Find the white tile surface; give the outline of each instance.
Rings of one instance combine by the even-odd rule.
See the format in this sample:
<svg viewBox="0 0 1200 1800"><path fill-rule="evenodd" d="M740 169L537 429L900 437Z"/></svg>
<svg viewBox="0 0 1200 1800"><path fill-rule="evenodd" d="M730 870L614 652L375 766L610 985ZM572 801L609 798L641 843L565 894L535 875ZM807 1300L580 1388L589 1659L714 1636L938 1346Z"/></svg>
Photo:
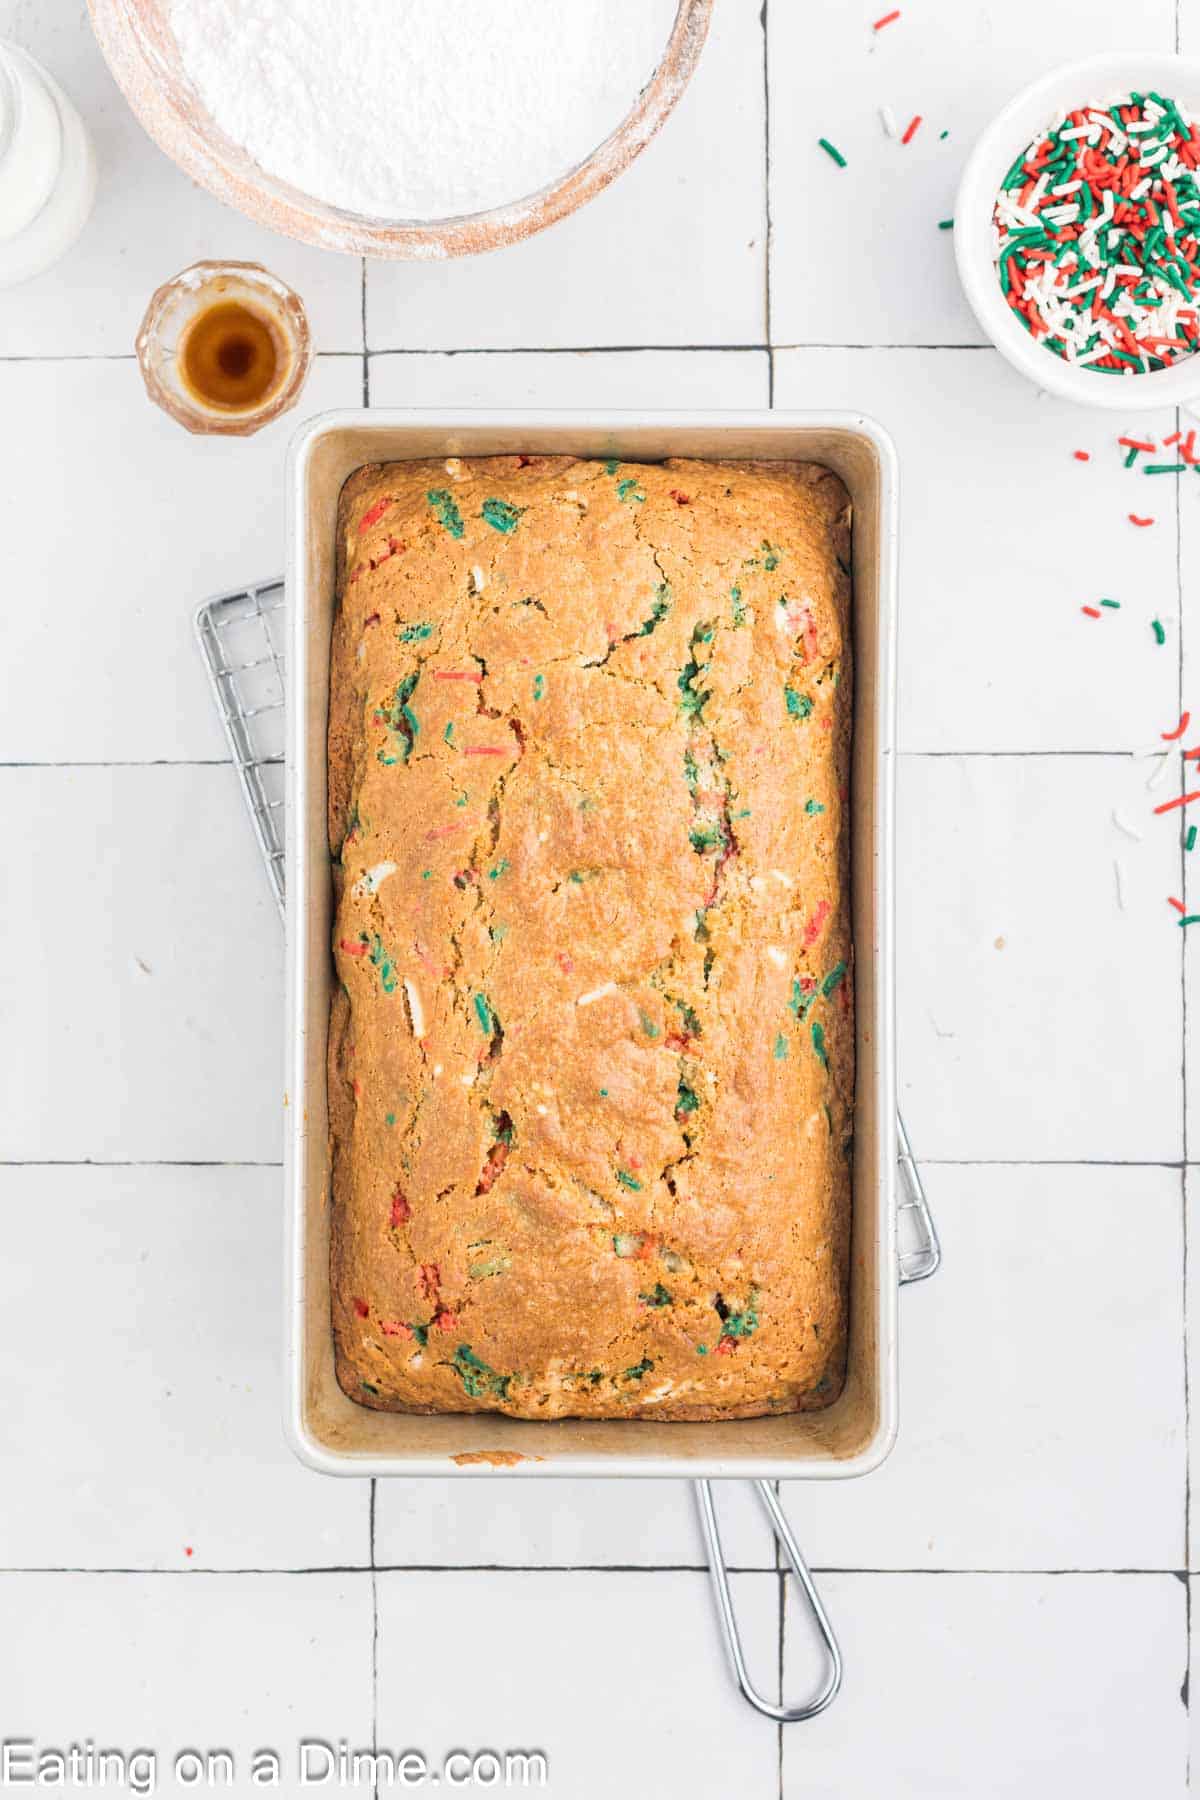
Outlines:
<svg viewBox="0 0 1200 1800"><path fill-rule="evenodd" d="M0 1577L0 1604L12 1626L0 1645L0 1683L6 1703L6 1738L29 1737L40 1748L93 1741L96 1747L151 1748L158 1753L157 1793L263 1793L249 1778L250 1757L261 1746L278 1750L283 1760L282 1792L296 1792L296 1747L301 1739L343 1736L356 1746L369 1745L371 1730L371 1599L369 1574L195 1575L6 1574ZM173 1758L181 1749L228 1749L235 1759L236 1783L188 1788L172 1780ZM86 1789L82 1784L64 1790L130 1793L129 1786Z"/></svg>
<svg viewBox="0 0 1200 1800"><path fill-rule="evenodd" d="M370 1562L368 1483L328 1481L300 1467L282 1438L280 1393L283 1178L281 1168L24 1168L7 1171L0 1205L7 1254L0 1261L0 1310L7 1324L0 1348L0 1439L21 1448L23 1478L0 1489L0 1565L25 1568L260 1569L366 1565ZM29 1272L53 1268L51 1289ZM29 1346L37 1344L36 1379L30 1379ZM48 1304L61 1329L45 1331Z"/></svg>
<svg viewBox="0 0 1200 1800"><path fill-rule="evenodd" d="M898 771L898 992L900 1100L918 1155L932 1159L1081 1161L1178 1160L1182 1148L1178 934L1166 902L1179 872L1174 828L1152 814L1160 791L1146 792L1146 763L1118 756L901 757ZM1114 807L1145 836L1131 843L1112 822ZM1123 869L1124 912L1118 904L1113 863Z"/></svg>
<svg viewBox="0 0 1200 1800"><path fill-rule="evenodd" d="M369 360L371 402L373 406L619 408L754 408L768 405L769 373L767 351L648 351L535 352L460 354L373 354Z"/></svg>
<svg viewBox="0 0 1200 1800"><path fill-rule="evenodd" d="M4 899L8 955L0 966L0 1059L7 1073L0 1099L0 1156L11 1160L278 1161L282 1148L282 932L230 766L180 768L0 768L0 811L9 840L23 849L6 874Z"/></svg>
<svg viewBox="0 0 1200 1800"><path fill-rule="evenodd" d="M1200 1158L1200 1092L1197 1085L1197 1073L1200 1067L1200 925L1193 924L1178 931L1182 941L1179 954L1184 970L1186 997L1184 1044L1186 1079L1185 1092L1188 1156L1194 1161ZM1179 863L1183 869L1174 890L1185 903L1188 917L1200 913L1200 829L1191 855L1182 850L1186 825L1179 829ZM1200 827L1200 803L1193 803L1188 812L1191 822ZM1188 781L1189 789L1200 785L1193 776Z"/></svg>
<svg viewBox="0 0 1200 1800"><path fill-rule="evenodd" d="M0 291L0 347L6 356L120 355L131 352L140 321L153 290L195 260L214 258L259 261L294 287L306 304L318 350L361 350L361 261L318 252L258 227L195 186L160 152L138 125L103 63L82 7L71 0L0 0L0 32L41 59L75 102L94 140L99 168L98 201L81 238L58 267L14 289Z"/></svg>
<svg viewBox="0 0 1200 1800"><path fill-rule="evenodd" d="M819 1567L967 1569L1179 1568L1183 1565L1185 1424L1182 1357L1182 1196L1180 1171L1171 1169L982 1167L927 1166L924 1178L944 1247L944 1272L900 1295L901 1423L899 1443L886 1465L869 1479L838 1484L785 1484L782 1495L807 1557Z"/></svg>
<svg viewBox="0 0 1200 1800"><path fill-rule="evenodd" d="M1200 1166L1192 1164L1184 1172L1184 1188L1187 1235L1186 1307L1187 1313L1186 1356L1189 1408L1200 1405ZM1188 1540L1187 1567L1194 1572L1200 1569L1200 1434L1193 1428L1189 1437Z"/></svg>
<svg viewBox="0 0 1200 1800"><path fill-rule="evenodd" d="M0 719L0 760L88 762L222 757L226 754L191 626L196 605L215 592L281 573L284 553L283 454L300 417L332 406L357 404L361 394L361 359L319 359L298 410L246 441L193 437L149 404L132 361L0 363L0 415L21 445L21 455L8 457L0 493L0 540L5 544L7 604L0 615L0 653L8 679Z"/></svg>
<svg viewBox="0 0 1200 1800"><path fill-rule="evenodd" d="M1175 480L1126 471L1117 439L1131 424L1043 397L992 350L931 351L897 349L776 352L775 404L782 407L852 408L875 416L895 437L901 470L900 747L909 751L1138 748L1174 724L1178 673L1174 623L1166 647L1156 647L1150 620L1178 613ZM1135 421L1157 440L1174 429L1174 413L1164 409ZM1079 609L1115 597L1121 607L1094 621ZM1153 529L1131 526L1129 511L1156 517ZM1193 482L1184 507L1200 508L1200 481ZM1077 448L1091 453L1087 465L1073 460Z"/></svg>
<svg viewBox="0 0 1200 1800"><path fill-rule="evenodd" d="M494 1574L485 1581L473 1573L383 1575L379 1576L379 1742L395 1745L417 1720L428 1743L542 1749L549 1762L549 1800L609 1800L618 1793L724 1800L733 1792L766 1797L777 1792L777 1731L740 1701L719 1659L707 1577L699 1573ZM734 1577L735 1597L757 1680L767 1693L778 1690L777 1580L772 1574Z"/></svg>
<svg viewBox="0 0 1200 1800"><path fill-rule="evenodd" d="M367 275L367 338L370 349L763 343L765 339L764 63L759 0L720 0L696 76L661 133L631 168L584 210L535 237L477 260L464 259L445 264L375 264Z"/></svg>
<svg viewBox="0 0 1200 1800"><path fill-rule="evenodd" d="M438 1566L497 1565L509 1567L570 1566L704 1566L706 1559L690 1482L681 1481L615 1480L521 1482L518 1486L498 1479L482 1481L385 1481L378 1485L376 1508L376 1561L378 1565ZM775 1568L774 1538L748 1482L716 1483L717 1516L726 1558L731 1567Z"/></svg>
<svg viewBox="0 0 1200 1800"><path fill-rule="evenodd" d="M875 35L870 24L891 6L839 5L823 10L817 25L809 8L775 0L769 6L772 223L771 294L772 338L775 343L889 343L958 344L984 341L956 281L951 233L938 230L939 220L952 216L958 179L970 145L993 114L1029 81L1058 65L1138 40L1139 48L1174 49L1174 0L1141 0L1134 33L1124 0L1015 0L1001 8L950 2L902 9L902 19ZM909 146L887 139L878 110L890 105L901 130L919 113L924 121ZM817 145L822 135L838 145L850 165L840 170Z"/></svg>
<svg viewBox="0 0 1200 1800"><path fill-rule="evenodd" d="M1200 1724L1194 1711L1189 1710L1189 1768L1190 1782L1187 1793L1193 1795L1200 1791ZM1200 1585L1193 1576L1189 1579L1190 1601L1190 1646L1193 1666L1200 1667Z"/></svg>
<svg viewBox="0 0 1200 1800"><path fill-rule="evenodd" d="M1049 1800L1057 1794L1086 1795L1089 1800L1125 1800L1133 1792L1177 1800L1185 1793L1187 1715L1179 1697L1187 1660L1186 1594L1181 1581L1170 1575L840 1575L823 1576L820 1587L840 1634L848 1669L843 1693L826 1715L782 1734L786 1800L839 1800L885 1792L889 1800L927 1800L971 1795L971 1800ZM804 1692L813 1667L808 1637L789 1595L784 1686L789 1702Z"/></svg>
<svg viewBox="0 0 1200 1800"><path fill-rule="evenodd" d="M1181 510L1181 618L1175 629L1182 632L1180 685L1171 713L1189 711L1190 724L1181 742L1190 748L1200 745L1200 494L1190 495ZM1200 1156L1200 1000L1200 925L1177 929L1187 988L1185 1032L1187 1064L1190 1076L1187 1086L1188 1116L1188 1157L1197 1162ZM1184 900L1189 914L1200 913L1200 801L1196 801L1170 816L1178 850L1176 895ZM1200 790L1200 763L1187 761L1185 778L1174 788L1175 792ZM1190 854L1185 848L1190 827L1196 826L1196 841ZM1166 729L1174 729L1179 720L1172 718ZM1200 38L1194 38L1194 45L1200 47ZM1200 479L1192 485L1200 490Z"/></svg>

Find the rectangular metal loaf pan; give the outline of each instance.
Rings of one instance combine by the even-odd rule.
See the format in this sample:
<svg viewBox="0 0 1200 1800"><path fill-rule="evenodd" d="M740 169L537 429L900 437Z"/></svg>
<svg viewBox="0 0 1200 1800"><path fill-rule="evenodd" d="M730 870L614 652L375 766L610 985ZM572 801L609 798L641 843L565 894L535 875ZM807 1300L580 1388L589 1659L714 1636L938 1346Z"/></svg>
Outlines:
<svg viewBox="0 0 1200 1800"><path fill-rule="evenodd" d="M287 730L287 1087L286 1184L289 1201L286 1430L299 1457L322 1472L351 1475L846 1477L866 1473L887 1456L896 1429L896 1366L893 730L897 476L892 442L874 422L850 413L758 412L448 412L387 410L331 412L306 423L291 444L288 465L289 716ZM853 501L854 736L851 803L853 928L856 954L857 1062L848 1379L839 1401L824 1411L728 1422L578 1421L528 1422L491 1415L412 1416L367 1410L348 1400L335 1381L328 1280L330 1186L326 1100L326 1032L332 981L330 868L326 824L326 723L338 500L345 479L364 463L521 451L653 462L668 458L812 460L838 472Z"/></svg>

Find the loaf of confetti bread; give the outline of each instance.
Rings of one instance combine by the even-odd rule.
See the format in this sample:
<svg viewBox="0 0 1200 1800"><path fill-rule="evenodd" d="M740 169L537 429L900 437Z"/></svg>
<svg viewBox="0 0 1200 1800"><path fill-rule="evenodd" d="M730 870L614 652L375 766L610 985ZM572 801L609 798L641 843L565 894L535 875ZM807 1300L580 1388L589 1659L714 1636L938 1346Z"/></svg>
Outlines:
<svg viewBox="0 0 1200 1800"><path fill-rule="evenodd" d="M849 725L849 499L838 478L818 465L673 461L654 466L543 455L368 466L342 494L329 730L329 824L336 892L336 987L329 1038L333 1325L341 1387L362 1405L396 1410L699 1420L821 1408L836 1398L844 1378L854 1053L847 843Z"/></svg>

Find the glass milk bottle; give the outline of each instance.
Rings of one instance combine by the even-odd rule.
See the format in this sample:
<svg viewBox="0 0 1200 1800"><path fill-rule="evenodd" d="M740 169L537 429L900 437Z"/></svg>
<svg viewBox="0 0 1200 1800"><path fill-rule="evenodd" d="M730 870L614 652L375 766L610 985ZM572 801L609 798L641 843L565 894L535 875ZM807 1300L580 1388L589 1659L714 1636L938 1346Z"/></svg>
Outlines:
<svg viewBox="0 0 1200 1800"><path fill-rule="evenodd" d="M58 260L75 241L87 220L94 196L96 179L94 153L79 114L52 78L29 54L0 38L0 287L12 285L42 272Z"/></svg>

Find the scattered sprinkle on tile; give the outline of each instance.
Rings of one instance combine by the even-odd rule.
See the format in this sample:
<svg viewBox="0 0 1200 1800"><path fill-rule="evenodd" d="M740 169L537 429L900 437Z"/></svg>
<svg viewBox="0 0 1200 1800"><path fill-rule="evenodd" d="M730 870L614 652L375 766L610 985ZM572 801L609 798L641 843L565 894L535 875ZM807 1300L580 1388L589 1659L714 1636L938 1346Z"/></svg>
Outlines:
<svg viewBox="0 0 1200 1800"><path fill-rule="evenodd" d="M1155 766L1146 784L1147 791L1151 791L1159 785L1167 773L1168 765L1168 755L1165 751L1161 753L1155 753Z"/></svg>
<svg viewBox="0 0 1200 1800"><path fill-rule="evenodd" d="M1083 605L1081 608L1082 613L1091 618L1095 619L1099 619L1101 615L1100 611L1096 608L1089 605Z"/></svg>
<svg viewBox="0 0 1200 1800"><path fill-rule="evenodd" d="M846 168L848 159L830 141L823 137L818 139L818 144L839 168Z"/></svg>
<svg viewBox="0 0 1200 1800"><path fill-rule="evenodd" d="M1181 900L1173 896L1167 896L1167 903L1179 913L1183 915L1186 911L1184 904Z"/></svg>
<svg viewBox="0 0 1200 1800"><path fill-rule="evenodd" d="M879 110L880 119L886 135L890 138L894 139L898 137L898 125L893 110L887 105L882 105Z"/></svg>
<svg viewBox="0 0 1200 1800"><path fill-rule="evenodd" d="M1137 451L1152 453L1158 448L1155 441L1141 440L1128 436L1121 436L1116 440L1120 446Z"/></svg>
<svg viewBox="0 0 1200 1800"><path fill-rule="evenodd" d="M1074 460L1086 463L1090 460L1090 452L1076 449L1073 453Z"/></svg>
<svg viewBox="0 0 1200 1800"><path fill-rule="evenodd" d="M895 9L878 18L872 26L873 31L877 32L899 19L901 15L900 9Z"/></svg>
<svg viewBox="0 0 1200 1800"><path fill-rule="evenodd" d="M1143 836L1142 832L1126 820L1118 811L1114 810L1112 814L1112 821L1125 836L1135 841L1141 841Z"/></svg>
<svg viewBox="0 0 1200 1800"><path fill-rule="evenodd" d="M954 221L952 217L938 221L938 229L942 231L948 231L953 229L954 225Z"/></svg>
<svg viewBox="0 0 1200 1800"><path fill-rule="evenodd" d="M1166 634L1162 622L1156 618L1151 621L1151 628L1157 645L1161 646L1165 644L1166 638Z"/></svg>
<svg viewBox="0 0 1200 1800"><path fill-rule="evenodd" d="M1172 742L1181 739L1187 730L1190 723L1190 711L1185 710L1181 715L1176 726L1171 731L1160 733L1163 742Z"/></svg>
<svg viewBox="0 0 1200 1800"><path fill-rule="evenodd" d="M1120 609L1120 602L1110 598L1103 598L1099 601L1101 607L1112 609Z"/></svg>
<svg viewBox="0 0 1200 1800"><path fill-rule="evenodd" d="M1149 464L1143 465L1143 475L1158 475L1168 473L1176 474L1186 471L1188 465L1183 461L1172 463Z"/></svg>
<svg viewBox="0 0 1200 1800"><path fill-rule="evenodd" d="M942 130L939 135L939 141L944 141L950 136L949 130L948 128Z"/></svg>
<svg viewBox="0 0 1200 1800"><path fill-rule="evenodd" d="M1194 850L1195 845L1197 838L1197 826L1193 824L1188 828L1184 843L1184 848L1186 852L1190 852Z"/></svg>
<svg viewBox="0 0 1200 1800"><path fill-rule="evenodd" d="M914 115L901 137L900 141L903 146L911 142L922 122L922 115Z"/></svg>
<svg viewBox="0 0 1200 1800"><path fill-rule="evenodd" d="M1114 859L1113 864L1114 879L1117 904L1120 911L1125 911L1124 887L1124 875L1122 863L1119 859Z"/></svg>
<svg viewBox="0 0 1200 1800"><path fill-rule="evenodd" d="M1184 807L1195 801L1200 799L1200 790L1193 790L1171 799L1157 806L1154 810L1156 815L1160 815L1175 809Z"/></svg>
<svg viewBox="0 0 1200 1800"><path fill-rule="evenodd" d="M1144 517L1131 513L1128 516L1130 522L1135 526L1141 528L1152 526L1155 522L1153 517Z"/></svg>
<svg viewBox="0 0 1200 1800"><path fill-rule="evenodd" d="M1200 914L1193 914L1181 917L1177 922L1180 927L1185 927L1195 923L1200 923Z"/></svg>

